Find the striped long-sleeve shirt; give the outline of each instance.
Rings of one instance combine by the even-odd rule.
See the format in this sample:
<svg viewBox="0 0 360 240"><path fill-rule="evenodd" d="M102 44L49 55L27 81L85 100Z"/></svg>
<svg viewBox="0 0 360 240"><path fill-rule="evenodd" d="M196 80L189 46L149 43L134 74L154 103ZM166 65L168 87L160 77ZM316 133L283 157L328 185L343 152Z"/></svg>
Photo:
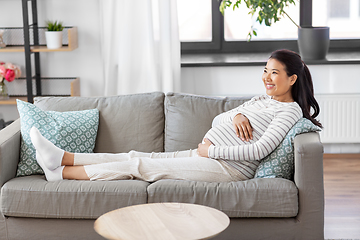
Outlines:
<svg viewBox="0 0 360 240"><path fill-rule="evenodd" d="M277 101L266 95L262 95L253 98L249 101L232 110L221 114L214 118L212 127L204 137L208 139L214 144L209 147L208 154L210 158L222 160L227 164L239 171L244 175L249 178L253 177L255 171L261 160L272 152L281 142L292 127L303 115L300 106L295 102L286 103ZM232 121L237 114L240 113L247 117L253 129L253 139L248 142L240 139L236 134Z"/></svg>

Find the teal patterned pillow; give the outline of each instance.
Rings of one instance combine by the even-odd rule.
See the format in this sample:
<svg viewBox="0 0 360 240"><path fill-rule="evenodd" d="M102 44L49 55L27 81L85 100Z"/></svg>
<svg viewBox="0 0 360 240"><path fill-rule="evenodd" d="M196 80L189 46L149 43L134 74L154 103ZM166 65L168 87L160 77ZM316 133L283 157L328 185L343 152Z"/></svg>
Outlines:
<svg viewBox="0 0 360 240"><path fill-rule="evenodd" d="M36 161L36 153L31 141L29 134L31 127L35 126L43 136L62 149L72 152L91 153L95 146L95 142L97 134L99 119L99 111L95 109L80 111L61 112L49 111L44 111L32 104L17 99L17 106L20 117L21 127L21 144L20 159L17 171L17 176L26 176L36 174L43 174L43 171Z"/></svg>
<svg viewBox="0 0 360 240"><path fill-rule="evenodd" d="M309 120L305 118L301 118L290 130L287 134L284 139L276 149L270 154L262 160L256 171L254 178L284 178L289 180L293 179L294 169L294 164L293 141L295 136L299 134L308 132L321 131L321 128L315 125Z"/></svg>

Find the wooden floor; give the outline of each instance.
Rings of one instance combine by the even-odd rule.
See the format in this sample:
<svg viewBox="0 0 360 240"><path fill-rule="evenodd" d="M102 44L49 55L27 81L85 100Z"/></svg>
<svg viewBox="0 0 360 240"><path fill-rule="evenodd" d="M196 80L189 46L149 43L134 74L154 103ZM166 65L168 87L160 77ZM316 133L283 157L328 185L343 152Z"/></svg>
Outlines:
<svg viewBox="0 0 360 240"><path fill-rule="evenodd" d="M360 239L360 154L348 155L338 155L324 154L324 176L325 198L325 239Z"/></svg>

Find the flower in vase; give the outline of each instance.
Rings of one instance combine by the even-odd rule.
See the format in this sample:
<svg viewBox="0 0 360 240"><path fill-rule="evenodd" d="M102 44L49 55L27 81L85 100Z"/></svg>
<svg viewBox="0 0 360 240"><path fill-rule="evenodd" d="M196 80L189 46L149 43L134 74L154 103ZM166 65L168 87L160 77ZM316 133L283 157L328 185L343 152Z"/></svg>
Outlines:
<svg viewBox="0 0 360 240"><path fill-rule="evenodd" d="M17 66L11 63L8 63L0 62L0 82L1 84L4 80L4 79L8 81L8 82L12 82L15 79L21 76L21 72L20 67Z"/></svg>
<svg viewBox="0 0 360 240"><path fill-rule="evenodd" d="M7 69L4 78L5 76L5 78L8 82L12 82L15 78L15 71L11 69Z"/></svg>

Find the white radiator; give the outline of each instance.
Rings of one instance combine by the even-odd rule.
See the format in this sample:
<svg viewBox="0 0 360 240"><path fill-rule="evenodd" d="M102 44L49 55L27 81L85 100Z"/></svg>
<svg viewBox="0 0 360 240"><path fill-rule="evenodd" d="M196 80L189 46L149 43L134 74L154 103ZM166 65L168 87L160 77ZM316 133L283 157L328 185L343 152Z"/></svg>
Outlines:
<svg viewBox="0 0 360 240"><path fill-rule="evenodd" d="M320 134L322 143L360 143L360 94L326 94L324 95L320 94L315 96L319 104L320 108L320 113L317 118L322 124L324 128Z"/></svg>

